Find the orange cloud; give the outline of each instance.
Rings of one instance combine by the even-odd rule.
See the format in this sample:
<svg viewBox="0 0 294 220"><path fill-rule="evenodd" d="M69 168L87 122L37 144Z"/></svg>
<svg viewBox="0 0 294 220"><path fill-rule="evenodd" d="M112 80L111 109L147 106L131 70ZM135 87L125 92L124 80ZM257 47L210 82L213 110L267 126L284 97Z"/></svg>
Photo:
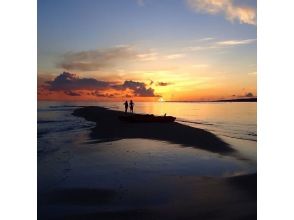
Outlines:
<svg viewBox="0 0 294 220"><path fill-rule="evenodd" d="M154 89L149 86L143 82L139 82L130 80L125 80L123 83L107 81L103 81L92 78L80 78L78 75L66 72L64 72L52 80L41 82L39 82L38 91L38 98L44 100L48 99L53 100L67 99L72 100L72 99L79 100L88 99L90 100L99 98L100 99L131 97L144 98L161 97L155 93Z"/></svg>
<svg viewBox="0 0 294 220"><path fill-rule="evenodd" d="M256 25L256 11L254 8L246 6L238 6L234 4L233 0L187 0L188 6L193 10L197 12L201 12L215 15L216 14L224 14L227 20L232 21L238 20L240 23L244 23L254 25Z"/></svg>

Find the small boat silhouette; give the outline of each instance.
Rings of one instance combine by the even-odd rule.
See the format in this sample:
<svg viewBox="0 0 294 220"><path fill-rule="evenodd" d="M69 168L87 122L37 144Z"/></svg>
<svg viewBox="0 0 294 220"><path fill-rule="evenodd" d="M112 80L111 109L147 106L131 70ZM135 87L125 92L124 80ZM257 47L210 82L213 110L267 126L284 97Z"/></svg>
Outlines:
<svg viewBox="0 0 294 220"><path fill-rule="evenodd" d="M165 116L167 115L161 116L155 116L152 114L147 114L143 115L139 114L135 114L131 115L122 115L118 117L121 121L132 122L149 122L147 123L154 122L158 122L162 123L173 122L175 121L176 117L170 116Z"/></svg>

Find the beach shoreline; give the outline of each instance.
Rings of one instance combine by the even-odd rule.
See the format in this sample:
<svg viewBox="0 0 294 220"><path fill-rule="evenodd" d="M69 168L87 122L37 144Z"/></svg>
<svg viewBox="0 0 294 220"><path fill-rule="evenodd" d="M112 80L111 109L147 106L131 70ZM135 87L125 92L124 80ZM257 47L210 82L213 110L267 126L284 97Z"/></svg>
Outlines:
<svg viewBox="0 0 294 220"><path fill-rule="evenodd" d="M120 111L112 110L101 107L93 106L77 108L73 113L74 116L82 117L85 119L96 123L96 127L92 129L91 138L100 142L105 142L129 138L143 138L157 140L166 141L184 146L192 147L218 153L232 153L236 151L227 144L227 143L215 135L205 130L184 125L177 122L163 123L129 123L120 121L118 117L126 114Z"/></svg>

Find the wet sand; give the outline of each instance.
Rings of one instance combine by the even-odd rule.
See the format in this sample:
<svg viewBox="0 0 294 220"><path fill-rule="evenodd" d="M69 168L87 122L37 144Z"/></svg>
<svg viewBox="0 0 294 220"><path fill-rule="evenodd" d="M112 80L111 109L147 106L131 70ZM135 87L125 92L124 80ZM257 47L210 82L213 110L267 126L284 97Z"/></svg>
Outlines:
<svg viewBox="0 0 294 220"><path fill-rule="evenodd" d="M128 189L121 188L117 189L85 188L72 188L55 190L43 195L46 199L46 206L64 207L61 209L55 208L59 212L58 217L50 217L51 213L44 215L45 211L41 210L38 219L79 220L94 220L99 219L112 220L121 219L125 220L150 219L189 219L218 220L233 220L237 219L248 220L252 220L257 218L256 201L256 174L247 175L228 178L220 178L185 176L172 176L162 177L152 184L142 185Z"/></svg>
<svg viewBox="0 0 294 220"><path fill-rule="evenodd" d="M118 150L113 142L123 139L135 139L139 138L157 140L180 145L184 147L193 147L192 151L203 150L215 156L222 155L234 155L235 150L215 135L205 130L189 127L176 122L164 124L160 123L128 123L119 121L118 116L125 113L109 110L99 107L83 107L75 110L73 115L84 118L90 121L96 122L96 127L90 130L90 140L81 147L64 149L54 156L58 160L63 158L66 150L72 155L70 175L62 177L63 181L51 187L38 191L38 219L45 220L49 219L64 220L110 220L120 220L126 219L130 220L145 219L182 219L221 220L246 219L251 220L257 218L257 204L256 200L257 174L240 175L229 177L220 177L185 175L181 170L175 175L161 171L157 173L156 169L160 164L151 169L139 168L135 163L140 161L134 159L132 155L130 146L120 146L126 150L125 154L130 156L121 156L133 166L122 166L121 162L114 160L112 169L106 166L105 160L109 160L104 149L108 149L108 153L115 158ZM205 169L203 166L197 169ZM61 167L65 166L61 162ZM101 162L97 161L99 157Z"/></svg>

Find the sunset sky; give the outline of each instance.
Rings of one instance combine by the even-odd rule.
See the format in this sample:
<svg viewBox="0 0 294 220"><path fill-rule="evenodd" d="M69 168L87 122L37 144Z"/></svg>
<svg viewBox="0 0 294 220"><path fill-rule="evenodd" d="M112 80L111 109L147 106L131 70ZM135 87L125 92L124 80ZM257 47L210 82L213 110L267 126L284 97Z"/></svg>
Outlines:
<svg viewBox="0 0 294 220"><path fill-rule="evenodd" d="M256 96L256 0L98 0L38 0L38 100L79 100L120 101L131 98L138 101L155 101L159 100L176 101L198 101L235 98Z"/></svg>

